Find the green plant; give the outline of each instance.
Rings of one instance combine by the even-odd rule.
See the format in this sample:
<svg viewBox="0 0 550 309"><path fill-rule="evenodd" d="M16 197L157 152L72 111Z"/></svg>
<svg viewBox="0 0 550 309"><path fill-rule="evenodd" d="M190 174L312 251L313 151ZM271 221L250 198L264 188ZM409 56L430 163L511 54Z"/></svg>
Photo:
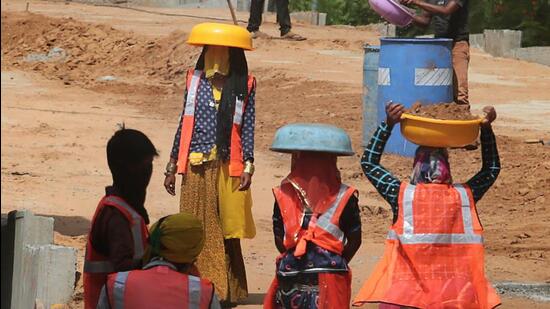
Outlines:
<svg viewBox="0 0 550 309"><path fill-rule="evenodd" d="M523 31L522 46L533 46L550 45L550 0L469 0L470 19L469 24L471 33L481 33L485 29L510 29ZM367 0L317 0L317 11L327 13L327 24L365 25L371 23L377 23L383 21L378 14L371 9ZM312 9L312 0L291 0L290 5L292 11L308 11ZM398 30L398 36L412 36L424 34L424 30L413 27Z"/></svg>

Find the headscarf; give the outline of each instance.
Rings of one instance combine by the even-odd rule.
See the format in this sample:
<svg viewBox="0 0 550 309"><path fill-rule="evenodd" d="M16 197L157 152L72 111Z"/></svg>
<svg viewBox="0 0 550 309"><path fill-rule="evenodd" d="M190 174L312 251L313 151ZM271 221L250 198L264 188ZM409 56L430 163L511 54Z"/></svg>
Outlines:
<svg viewBox="0 0 550 309"><path fill-rule="evenodd" d="M206 52L204 60L204 69L206 78L211 78L217 73L226 76L229 74L229 67L230 63L229 58L229 48L225 46L209 46Z"/></svg>
<svg viewBox="0 0 550 309"><path fill-rule="evenodd" d="M291 171L283 182L287 181L291 183L304 203L313 211L319 213L323 213L335 201L341 185L340 173L337 167L337 157L333 154L317 152L298 152L292 154Z"/></svg>
<svg viewBox="0 0 550 309"><path fill-rule="evenodd" d="M436 148L421 146L419 146L416 151L411 178L411 184L425 183L452 184L452 179L450 171L450 166L448 160L448 151L444 148Z"/></svg>
<svg viewBox="0 0 550 309"><path fill-rule="evenodd" d="M172 215L162 218L150 228L150 244L145 257L145 262L149 261L153 258L159 256L173 263L191 263L195 261L200 253L204 245L204 231L201 221L189 213L184 212Z"/></svg>
<svg viewBox="0 0 550 309"><path fill-rule="evenodd" d="M142 216L146 224L150 223L147 211L144 206L146 195L146 190L152 174L152 158L158 155L156 148L145 134L139 131L131 129L127 129L123 127L112 136L107 145L107 157L108 163L113 179L113 186L123 199Z"/></svg>
<svg viewBox="0 0 550 309"><path fill-rule="evenodd" d="M236 99L244 101L248 93L248 68L247 63L243 49L239 48L229 47L229 74L223 88L217 115L216 142L216 146L218 157L223 160L228 160L230 151L231 136ZM205 70L205 60L207 51L213 46L205 46L197 62L195 69L200 70Z"/></svg>

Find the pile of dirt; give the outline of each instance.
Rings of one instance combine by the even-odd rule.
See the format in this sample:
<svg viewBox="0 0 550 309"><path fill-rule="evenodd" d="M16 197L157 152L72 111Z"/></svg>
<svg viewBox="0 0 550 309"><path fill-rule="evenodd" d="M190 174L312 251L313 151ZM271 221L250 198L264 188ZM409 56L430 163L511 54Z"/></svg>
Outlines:
<svg viewBox="0 0 550 309"><path fill-rule="evenodd" d="M105 84L109 80L101 77L113 76L117 84L143 84L155 87L133 87L127 90L128 93L149 91L158 93L163 87L174 86L174 82L183 82L187 68L193 65L200 50L185 44L186 34L177 30L166 38L156 39L148 39L129 32L120 31L108 26L83 23L70 18L55 19L35 14L2 14L2 52L3 56L2 67L5 65L38 71L50 78L62 79L66 84L75 84L89 88ZM46 55L50 55L54 51L64 56L48 60Z"/></svg>
<svg viewBox="0 0 550 309"><path fill-rule="evenodd" d="M479 117L471 114L470 111L469 105L457 104L453 102L449 103L429 104L424 104L424 105L420 102L416 102L405 112L414 115L429 118L445 120L470 120L479 119Z"/></svg>

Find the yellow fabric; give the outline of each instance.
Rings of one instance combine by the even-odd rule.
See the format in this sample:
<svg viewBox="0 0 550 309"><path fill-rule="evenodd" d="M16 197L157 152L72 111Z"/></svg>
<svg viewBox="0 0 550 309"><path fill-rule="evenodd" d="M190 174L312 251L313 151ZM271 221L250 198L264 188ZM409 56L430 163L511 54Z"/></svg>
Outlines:
<svg viewBox="0 0 550 309"><path fill-rule="evenodd" d="M196 260L204 246L204 230L201 221L192 214L185 212L166 217L159 226L159 221L152 226L150 232L152 245L149 250L153 250L156 241L160 240L160 245L158 254L162 257L171 262L178 263L191 263ZM157 239L159 231L161 236Z"/></svg>
<svg viewBox="0 0 550 309"><path fill-rule="evenodd" d="M207 154L195 152L190 153L189 158L189 163L194 166L204 164L202 163L212 161L216 159L217 151L216 147L215 145L209 154Z"/></svg>
<svg viewBox="0 0 550 309"><path fill-rule="evenodd" d="M222 91L214 86L212 86L213 91L213 95L216 102L219 102L221 100L222 92ZM218 108L218 104L216 104L216 109Z"/></svg>
<svg viewBox="0 0 550 309"><path fill-rule="evenodd" d="M222 163L220 167L218 179L218 187L219 209L223 232L225 239L238 238L254 238L256 234L256 230L252 214L252 201L251 190L243 191L239 191L240 178L229 176L229 163Z"/></svg>
<svg viewBox="0 0 550 309"><path fill-rule="evenodd" d="M217 73L226 76L229 74L229 68L230 64L229 59L229 48L224 46L208 46L205 56L204 61L204 69L206 78L211 78Z"/></svg>

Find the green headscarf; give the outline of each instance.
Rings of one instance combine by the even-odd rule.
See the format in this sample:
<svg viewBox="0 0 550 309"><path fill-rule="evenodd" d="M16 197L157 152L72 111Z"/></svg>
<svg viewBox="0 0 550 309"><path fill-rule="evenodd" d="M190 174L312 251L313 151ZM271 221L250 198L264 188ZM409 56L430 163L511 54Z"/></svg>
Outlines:
<svg viewBox="0 0 550 309"><path fill-rule="evenodd" d="M172 215L162 218L151 227L150 232L150 245L145 256L145 263L149 262L154 257L159 256L173 263L191 263L195 261L200 253L204 245L204 231L201 221L194 216L188 213L183 212L178 214Z"/></svg>

